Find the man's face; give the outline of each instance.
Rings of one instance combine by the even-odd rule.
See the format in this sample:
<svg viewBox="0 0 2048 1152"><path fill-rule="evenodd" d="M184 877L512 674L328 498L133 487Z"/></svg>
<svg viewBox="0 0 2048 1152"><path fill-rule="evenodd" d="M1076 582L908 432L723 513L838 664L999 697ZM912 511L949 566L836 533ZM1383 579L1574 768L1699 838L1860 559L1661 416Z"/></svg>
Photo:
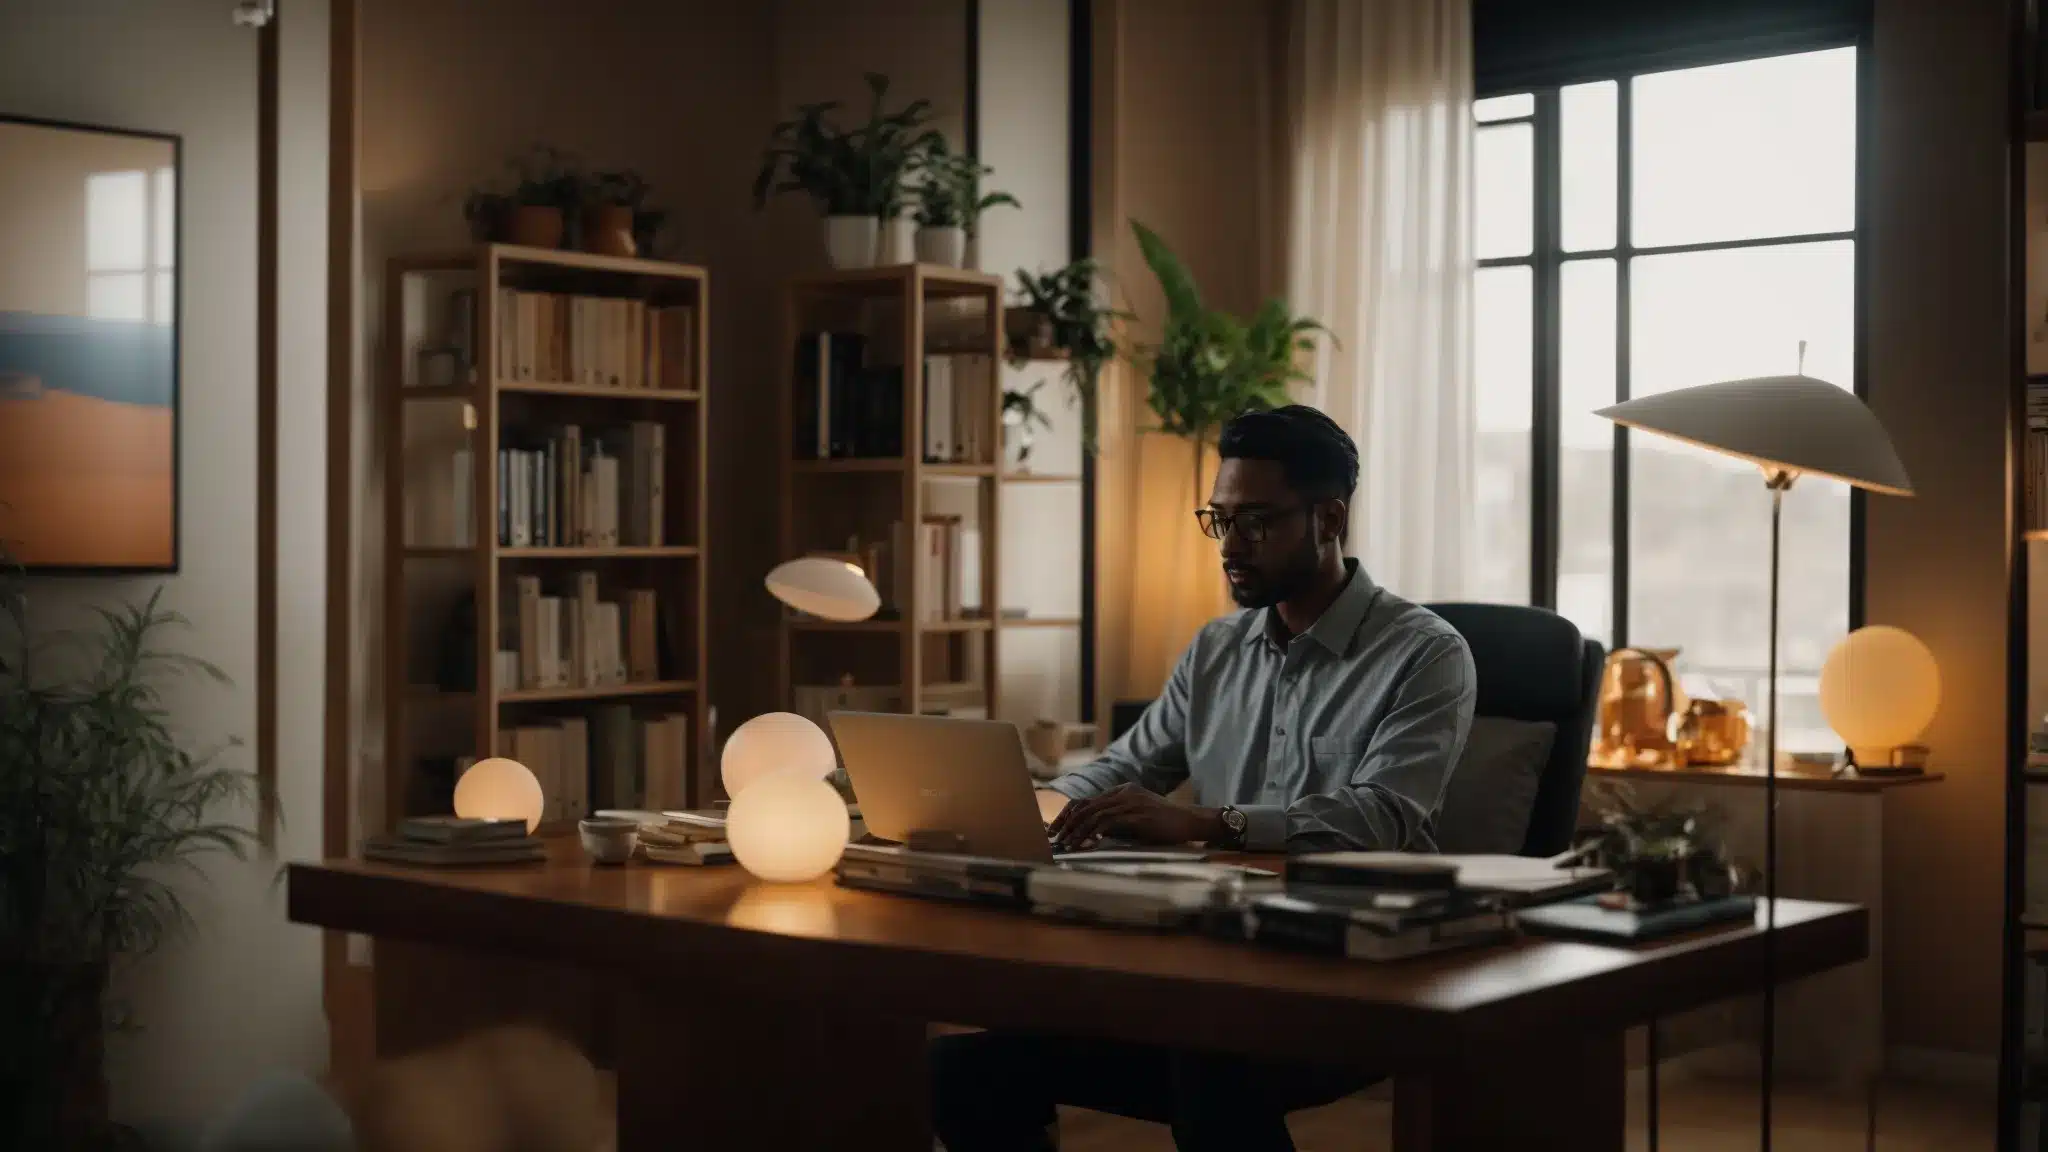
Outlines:
<svg viewBox="0 0 2048 1152"><path fill-rule="evenodd" d="M1282 466L1276 461L1230 459L1222 460L1207 507L1220 517L1229 517L1232 527L1219 541L1224 570L1234 599L1241 607L1262 609L1297 597L1313 587L1322 556L1319 521L1323 512L1287 486Z"/></svg>

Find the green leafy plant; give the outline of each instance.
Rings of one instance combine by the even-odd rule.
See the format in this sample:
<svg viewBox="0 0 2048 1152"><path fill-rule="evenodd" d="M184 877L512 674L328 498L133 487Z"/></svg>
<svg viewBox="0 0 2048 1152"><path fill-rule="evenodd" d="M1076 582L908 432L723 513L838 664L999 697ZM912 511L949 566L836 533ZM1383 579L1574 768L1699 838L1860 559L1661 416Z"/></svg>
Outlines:
<svg viewBox="0 0 2048 1152"><path fill-rule="evenodd" d="M980 216L987 210L999 206L1020 207L1019 202L1010 193L999 191L984 193L980 190L981 178L994 172L973 156L952 153L943 136L936 135L926 144L919 169L921 179L915 190L918 204L914 215L919 226L928 228L961 227L969 236L976 235Z"/></svg>
<svg viewBox="0 0 2048 1152"><path fill-rule="evenodd" d="M573 223L574 212L584 204L591 193L591 183L570 154L551 145L537 144L526 152L508 159L504 174L497 182L473 188L464 201L464 214L475 240L485 242L503 239L510 211L516 207L556 208L565 214L565 223Z"/></svg>
<svg viewBox="0 0 2048 1152"><path fill-rule="evenodd" d="M1042 380L1023 390L1005 389L1002 400L1002 415L1004 426L1015 431L1020 446L1018 460L1020 465L1028 462L1037 430L1050 430L1051 420L1037 404L1035 395L1044 384Z"/></svg>
<svg viewBox="0 0 2048 1152"><path fill-rule="evenodd" d="M1315 319L1295 316L1283 300L1269 299L1248 322L1205 305L1192 275L1161 236L1134 219L1132 226L1147 264L1160 284L1167 308L1159 344L1137 351L1150 376L1147 403L1158 422L1155 430L1189 440L1194 446L1195 498L1202 499L1205 449L1223 423L1244 412L1269 409L1287 403L1292 385L1312 378L1301 365L1302 356L1315 350L1315 334L1329 331Z"/></svg>
<svg viewBox="0 0 2048 1152"><path fill-rule="evenodd" d="M751 191L758 210L777 194L800 193L810 196L827 216L892 216L901 210L904 177L919 166L927 148L942 137L927 127L933 115L929 100L919 99L892 113L884 110L889 78L870 72L865 78L871 97L866 123L845 129L832 118L842 105L835 101L798 105L796 117L774 125Z"/></svg>
<svg viewBox="0 0 2048 1152"><path fill-rule="evenodd" d="M1019 366L1034 355L1033 341L1042 338L1046 345L1068 359L1064 377L1070 388L1069 402L1082 405L1084 451L1093 454L1096 446L1096 396L1101 372L1120 353L1113 326L1130 315L1107 306L1099 267L1093 259L1083 258L1055 271L1035 275L1021 268L1016 274L1018 300L1007 315L1021 314L1024 319L1007 341L1009 358Z"/></svg>
<svg viewBox="0 0 2048 1152"><path fill-rule="evenodd" d="M159 590L142 605L100 609L93 629L40 640L30 632L27 587L11 568L0 580L0 800L0 1012L0 1136L6 1147L89 1147L108 1140L102 1046L108 970L117 962L145 957L193 921L172 880L182 871L197 874L201 857L214 851L245 860L254 833L222 817L252 799L252 777L220 765L221 748L192 752L173 728L163 689L181 676L226 685L226 676L210 663L160 647L161 635L186 621L161 606Z"/></svg>
<svg viewBox="0 0 2048 1152"><path fill-rule="evenodd" d="M1733 871L1723 847L1717 811L1702 803L1671 798L1645 804L1627 784L1613 781L1595 781L1587 789L1588 806L1598 815L1600 826L1592 841L1598 861L1617 875L1621 888L1642 904L1654 904L1681 898L1715 898L1727 895L1733 886Z"/></svg>

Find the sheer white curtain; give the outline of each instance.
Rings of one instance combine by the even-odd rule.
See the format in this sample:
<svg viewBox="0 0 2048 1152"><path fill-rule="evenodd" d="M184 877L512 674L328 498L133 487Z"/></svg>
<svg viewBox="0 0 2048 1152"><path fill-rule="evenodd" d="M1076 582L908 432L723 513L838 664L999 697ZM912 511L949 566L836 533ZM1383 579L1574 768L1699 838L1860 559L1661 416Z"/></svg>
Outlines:
<svg viewBox="0 0 2048 1152"><path fill-rule="evenodd" d="M1450 599L1466 594L1473 533L1475 409L1471 352L1473 135L1470 0L1293 0L1286 80L1286 282L1292 307L1329 325L1338 342L1324 341L1315 366L1316 384L1301 398L1326 412L1358 441L1362 476L1351 519L1351 547L1379 583L1412 600Z"/></svg>

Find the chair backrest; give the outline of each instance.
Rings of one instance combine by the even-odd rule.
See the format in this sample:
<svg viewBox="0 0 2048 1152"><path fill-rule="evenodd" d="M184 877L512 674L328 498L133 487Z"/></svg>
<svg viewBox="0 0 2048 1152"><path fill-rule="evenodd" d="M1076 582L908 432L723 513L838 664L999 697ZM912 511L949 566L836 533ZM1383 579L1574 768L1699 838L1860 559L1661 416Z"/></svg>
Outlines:
<svg viewBox="0 0 2048 1152"><path fill-rule="evenodd" d="M1460 631L1473 655L1478 681L1477 715L1553 723L1557 729L1538 786L1521 855L1550 856L1570 849L1576 825L1605 653L1599 642L1584 638L1570 620L1547 610L1522 606L1473 603L1441 603L1425 605Z"/></svg>
<svg viewBox="0 0 2048 1152"><path fill-rule="evenodd" d="M1474 658L1478 682L1477 715L1555 724L1556 732L1533 801L1522 856L1552 856L1570 849L1576 826L1605 653L1599 642L1583 638L1572 621L1546 610L1522 606L1474 603L1426 604L1463 635ZM1150 701L1117 701L1111 711L1112 740L1134 724Z"/></svg>

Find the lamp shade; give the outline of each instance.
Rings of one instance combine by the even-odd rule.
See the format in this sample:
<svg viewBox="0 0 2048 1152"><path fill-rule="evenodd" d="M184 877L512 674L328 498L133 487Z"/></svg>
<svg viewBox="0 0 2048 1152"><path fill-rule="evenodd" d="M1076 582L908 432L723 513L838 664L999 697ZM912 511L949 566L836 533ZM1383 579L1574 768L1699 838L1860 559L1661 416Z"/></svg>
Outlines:
<svg viewBox="0 0 2048 1152"><path fill-rule="evenodd" d="M1882 625L1859 628L1842 639L1828 655L1820 675L1819 698L1824 717L1855 755L1859 765L1886 765L1893 748L1915 743L1933 719L1940 703L1940 675L1934 656L1923 642L1903 629Z"/></svg>
<svg viewBox="0 0 2048 1152"><path fill-rule="evenodd" d="M802 557L779 564L764 578L767 588L780 602L796 610L831 621L849 622L869 619L878 610L880 602L877 590L860 568L848 562L827 557Z"/></svg>
<svg viewBox="0 0 2048 1152"><path fill-rule="evenodd" d="M842 855L850 834L850 819L845 802L830 784L819 778L790 773L772 773L734 797L727 812L726 831L736 861L752 875L771 882L800 884L830 872Z"/></svg>
<svg viewBox="0 0 2048 1152"><path fill-rule="evenodd" d="M1633 429L1657 434L1753 462L1771 470L1830 477L1865 489L1898 496L1912 496L1911 482L1880 422L1863 401L1851 392L1810 376L1794 375L1733 380L1648 395L1599 410L1597 414Z"/></svg>
<svg viewBox="0 0 2048 1152"><path fill-rule="evenodd" d="M458 817L473 819L523 819L530 834L538 828L545 806L544 793L535 775L521 763L507 758L488 758L477 762L463 772L454 789L453 808Z"/></svg>
<svg viewBox="0 0 2048 1152"><path fill-rule="evenodd" d="M837 768L837 757L829 737L814 722L803 716L786 712L773 712L757 716L738 727L727 740L721 754L721 781L729 797L736 799L757 781L785 772L821 781Z"/></svg>

